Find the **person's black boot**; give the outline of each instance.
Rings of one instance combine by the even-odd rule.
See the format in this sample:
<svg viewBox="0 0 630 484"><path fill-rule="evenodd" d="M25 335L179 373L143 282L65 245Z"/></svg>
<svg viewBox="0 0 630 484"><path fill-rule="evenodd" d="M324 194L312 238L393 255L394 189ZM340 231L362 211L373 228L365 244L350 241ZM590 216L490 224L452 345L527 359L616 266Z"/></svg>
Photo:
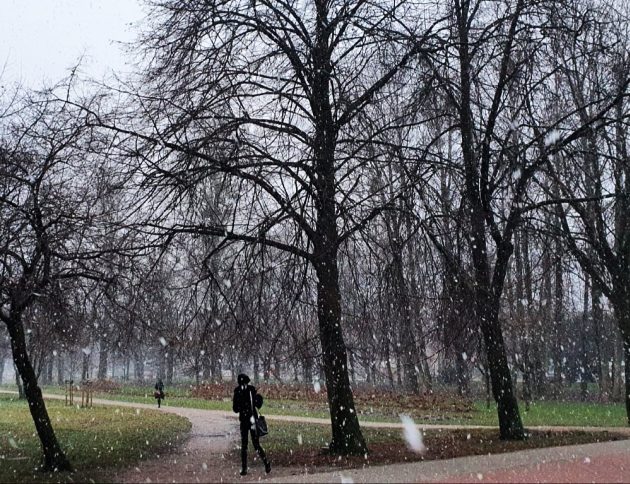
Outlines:
<svg viewBox="0 0 630 484"><path fill-rule="evenodd" d="M265 471L267 474L271 472L271 465L269 461L267 460L266 459L264 463L265 469Z"/></svg>
<svg viewBox="0 0 630 484"><path fill-rule="evenodd" d="M241 468L240 475L243 476L247 475L247 456L246 449L242 448L241 451Z"/></svg>

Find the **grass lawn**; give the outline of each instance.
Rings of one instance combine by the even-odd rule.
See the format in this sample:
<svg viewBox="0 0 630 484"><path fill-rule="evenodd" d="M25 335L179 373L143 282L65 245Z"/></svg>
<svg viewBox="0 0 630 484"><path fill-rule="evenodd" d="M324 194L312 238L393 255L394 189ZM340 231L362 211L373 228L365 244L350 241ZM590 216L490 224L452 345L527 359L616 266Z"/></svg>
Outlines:
<svg viewBox="0 0 630 484"><path fill-rule="evenodd" d="M627 425L625 407L620 403L590 403L551 401L538 401L531 404L529 411L525 411L524 403L520 403L521 415L525 426L578 426L623 427ZM483 401L475 402L470 410L435 408L429 405L422 409L406 406L401 409L399 402L376 398L374 402L357 402L356 408L361 421L400 422L399 413L410 414L417 423L436 424L489 425L498 426L496 409L493 404L489 409ZM329 418L327 403L321 401L277 399L267 398L263 409L264 413L272 415L287 415L308 417ZM208 399L191 397L190 387L172 387L166 389L167 397L163 405L214 410L231 411L231 395L226 395L222 398ZM121 387L114 392L95 392L94 397L127 402L155 404L151 386L135 386L130 385ZM48 386L43 388L44 393L63 394L63 389L58 386ZM14 390L15 386L3 385L1 388Z"/></svg>
<svg viewBox="0 0 630 484"><path fill-rule="evenodd" d="M525 426L559 426L580 427L584 426L603 427L625 427L627 423L625 407L619 403L591 403L548 401L531 402L529 411L525 411L524 404L520 404L521 417ZM495 407L487 408L485 403L477 402L475 406L475 411L463 418L453 418L450 423L456 423L480 425L497 425L497 413Z"/></svg>
<svg viewBox="0 0 630 484"><path fill-rule="evenodd" d="M77 472L73 476L44 474L36 471L41 457L40 443L26 402L13 399L5 395L0 395L0 482L88 480L93 473L111 466L126 467L141 459L152 457L178 444L190 429L190 422L183 417L149 410L109 407L95 407L88 409L64 406L64 401L47 401L46 405L59 441Z"/></svg>
<svg viewBox="0 0 630 484"><path fill-rule="evenodd" d="M343 458L327 455L322 449L330 439L330 429L325 425L271 422L269 435L262 440L262 444L275 465L283 467L298 467L302 473L305 469L322 471L328 468L346 468L388 464L400 462L445 459L463 456L493 454L533 448L579 444L620 439L625 437L613 433L603 432L588 433L581 431L558 432L536 431L530 433L528 439L519 442L498 440L498 431L492 429L470 430L428 430L424 432L424 440L427 450L423 456L408 450L400 430L366 428L362 429L371 453L366 456ZM237 458L238 450L234 450L234 458Z"/></svg>

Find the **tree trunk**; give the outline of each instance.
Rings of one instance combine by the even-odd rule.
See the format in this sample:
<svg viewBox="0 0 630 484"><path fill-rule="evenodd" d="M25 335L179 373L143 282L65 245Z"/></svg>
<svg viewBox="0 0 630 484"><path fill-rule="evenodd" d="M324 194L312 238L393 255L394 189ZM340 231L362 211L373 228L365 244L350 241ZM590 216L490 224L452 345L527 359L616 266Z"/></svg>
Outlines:
<svg viewBox="0 0 630 484"><path fill-rule="evenodd" d="M328 252L329 257L324 257L325 251L316 268L318 279L317 287L319 331L323 356L322 360L326 382L328 400L332 426L332 440L329 447L331 452L347 455L362 455L367 453L367 447L360 428L349 379L347 365L347 353L341 329L341 311L337 261L333 254Z"/></svg>
<svg viewBox="0 0 630 484"><path fill-rule="evenodd" d="M5 365L5 358L4 353L0 353L0 386L3 382L3 378Z"/></svg>
<svg viewBox="0 0 630 484"><path fill-rule="evenodd" d="M72 467L59 444L51 424L41 391L38 385L36 376L28 356L24 332L20 314L12 313L11 318L11 323L7 325L9 333L14 362L22 380L25 394L29 404L29 408L40 440L44 456L42 470L49 471L71 471Z"/></svg>
<svg viewBox="0 0 630 484"><path fill-rule="evenodd" d="M90 353L84 352L83 351L82 358L82 375L81 380L83 381L87 381L90 377L89 373L90 361Z"/></svg>
<svg viewBox="0 0 630 484"><path fill-rule="evenodd" d="M589 364L587 350L587 333L586 335L588 320L588 307L590 291L590 285L588 275L586 275L583 299L583 316L580 330L581 336L580 381L580 397L581 401L586 401L588 396L588 385L586 377Z"/></svg>
<svg viewBox="0 0 630 484"><path fill-rule="evenodd" d="M630 335L628 333L624 339L624 349L625 371L625 403L627 419L627 424L630 425Z"/></svg>
<svg viewBox="0 0 630 484"><path fill-rule="evenodd" d="M312 360L309 358L305 358L303 364L304 378L304 382L309 385L312 384L313 380L313 367Z"/></svg>
<svg viewBox="0 0 630 484"><path fill-rule="evenodd" d="M555 269L554 312L552 327L554 338L554 350L553 354L554 360L554 383L556 387L556 392L560 392L564 378L563 352L562 349L562 330L564 315L564 306L563 302L564 292L563 272L561 251L564 250L559 241L557 243L554 265Z"/></svg>
<svg viewBox="0 0 630 484"><path fill-rule="evenodd" d="M135 356L134 361L134 376L136 381L140 383L144 382L144 374L145 372L143 355L140 350ZM159 353L157 358L161 358L161 353ZM128 375L130 370L127 370Z"/></svg>
<svg viewBox="0 0 630 484"><path fill-rule="evenodd" d="M131 357L130 359L128 355L125 355L125 360L123 368L123 380L125 381L129 381L129 373L131 365Z"/></svg>
<svg viewBox="0 0 630 484"><path fill-rule="evenodd" d="M599 392L600 400L605 400L608 393L608 370L606 352L606 346L603 335L608 333L604 327L603 311L601 304L601 291L596 284L592 284L591 299L592 303L592 320L597 361L597 369Z"/></svg>
<svg viewBox="0 0 630 484"><path fill-rule="evenodd" d="M97 376L97 380L103 380L107 378L108 360L108 352L105 341L101 338L99 346L99 362Z"/></svg>
<svg viewBox="0 0 630 484"><path fill-rule="evenodd" d="M399 333L403 367L404 371L404 390L411 393L418 394L420 390L419 384L417 358L418 351L413 324L410 298L406 280L404 276L403 261L403 248L400 242L401 235L399 230L392 228L390 231L390 243L392 254L392 271L396 312L401 325L401 329Z"/></svg>
<svg viewBox="0 0 630 484"><path fill-rule="evenodd" d="M50 354L46 362L46 382L48 385L52 385L53 379L54 355Z"/></svg>
<svg viewBox="0 0 630 484"><path fill-rule="evenodd" d="M254 349L253 362L253 373L252 378L254 383L258 384L259 378L260 369L259 358L257 353L258 349Z"/></svg>
<svg viewBox="0 0 630 484"><path fill-rule="evenodd" d="M168 352L166 356L166 385L172 386L173 382L174 370L174 349L171 345L168 349Z"/></svg>
<svg viewBox="0 0 630 484"><path fill-rule="evenodd" d="M356 385L356 380L355 363L354 352L350 351L349 354L350 374L352 385Z"/></svg>
<svg viewBox="0 0 630 484"><path fill-rule="evenodd" d="M56 357L57 371L57 384L61 386L62 385L64 384L64 362L63 358L62 353L63 352L59 351Z"/></svg>
<svg viewBox="0 0 630 484"><path fill-rule="evenodd" d="M613 381L613 397L615 401L620 401L625 400L624 396L625 392L623 383L622 368L622 362L624 358L624 351L622 339L615 336L614 345L614 362L613 366L614 370Z"/></svg>
<svg viewBox="0 0 630 484"><path fill-rule="evenodd" d="M16 365L15 364L15 359L13 365L14 366L14 370L16 385L18 389L18 399L21 400L26 399L26 396L24 392L24 388L20 376L19 371Z"/></svg>
<svg viewBox="0 0 630 484"><path fill-rule="evenodd" d="M502 332L498 316L498 301L492 301L487 298L482 304L477 307L480 312L481 328L486 349L493 396L497 405L500 433L501 439L510 440L522 440L524 436L524 431L518 407L517 399L513 391L513 383L508 364ZM484 301L482 295L480 301Z"/></svg>
<svg viewBox="0 0 630 484"><path fill-rule="evenodd" d="M501 439L523 439L525 435L513 389L499 317L499 308L508 262L513 250L511 243L511 234L503 234L501 241L497 243L494 270L490 270L489 254L487 246L488 236L486 226L488 210L484 203L483 188L488 186L488 180L484 178L479 166L480 156L487 162L490 154L486 152L476 153L475 124L471 107L472 103L471 85L474 71L469 41L470 26L468 17L470 4L465 2L458 7L457 16L459 41L458 46L460 69L460 106L459 110L462 154L464 165L465 186L464 195L470 223L468 241L472 257L475 286L475 311L480 324L486 350L493 395L497 405Z"/></svg>

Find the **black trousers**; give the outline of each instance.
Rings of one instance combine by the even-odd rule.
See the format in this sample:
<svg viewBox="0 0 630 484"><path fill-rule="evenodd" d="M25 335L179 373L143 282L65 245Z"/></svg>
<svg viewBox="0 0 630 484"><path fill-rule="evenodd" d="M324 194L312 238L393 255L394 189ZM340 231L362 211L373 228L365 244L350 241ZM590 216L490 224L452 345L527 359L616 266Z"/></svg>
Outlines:
<svg viewBox="0 0 630 484"><path fill-rule="evenodd" d="M248 434L250 434L252 442L254 448L257 452L263 462L266 463L266 455L264 449L260 445L259 438L255 429L251 429L252 425L250 422L244 421L246 422L240 422L241 444L241 454L242 468L245 469L247 468L247 461L248 441L249 439Z"/></svg>

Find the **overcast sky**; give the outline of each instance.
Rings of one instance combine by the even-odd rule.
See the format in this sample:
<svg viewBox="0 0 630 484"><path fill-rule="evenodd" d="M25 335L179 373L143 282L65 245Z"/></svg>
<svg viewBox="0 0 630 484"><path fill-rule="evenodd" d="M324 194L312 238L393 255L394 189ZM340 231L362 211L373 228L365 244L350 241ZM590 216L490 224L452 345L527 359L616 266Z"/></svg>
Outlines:
<svg viewBox="0 0 630 484"><path fill-rule="evenodd" d="M138 20L143 18L142 0L0 0L0 71L2 84L12 84L18 82L28 87L37 88L46 83L54 83L67 75L69 69L83 56L83 72L100 79L112 70L121 71L125 69L125 60L117 41L127 42L135 39Z"/></svg>

